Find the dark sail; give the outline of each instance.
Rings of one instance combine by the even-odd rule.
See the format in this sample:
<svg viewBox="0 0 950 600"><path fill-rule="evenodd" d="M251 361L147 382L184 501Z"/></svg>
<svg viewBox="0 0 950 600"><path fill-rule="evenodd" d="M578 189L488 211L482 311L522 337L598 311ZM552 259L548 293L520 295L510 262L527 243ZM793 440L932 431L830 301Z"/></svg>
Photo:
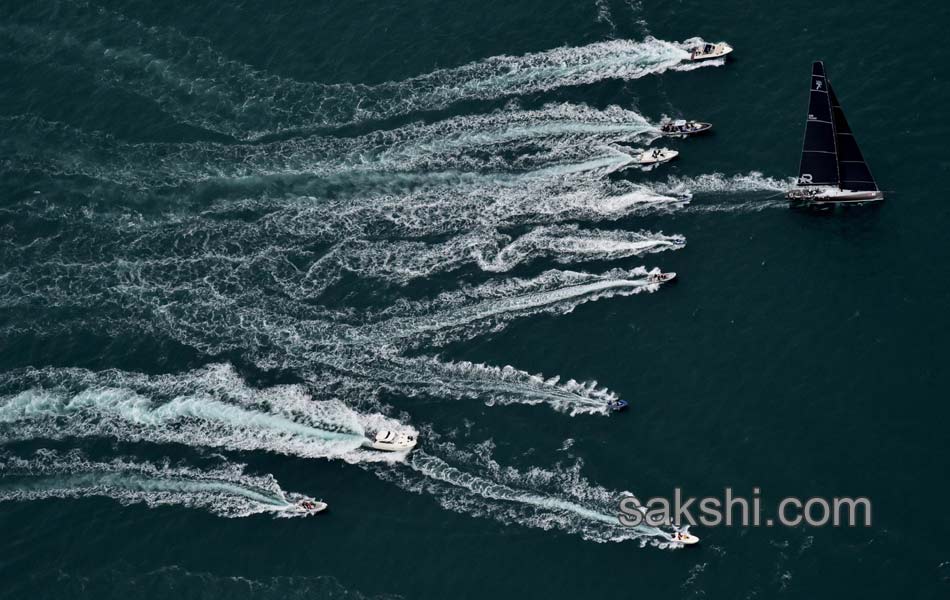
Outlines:
<svg viewBox="0 0 950 600"><path fill-rule="evenodd" d="M817 185L834 186L839 185L836 139L831 107L824 67L820 60L813 63L809 103L798 182L799 186Z"/></svg>
<svg viewBox="0 0 950 600"><path fill-rule="evenodd" d="M840 104L832 87L828 83L828 88L835 132L839 169L840 187L847 190L862 191L876 191L878 188L858 146L855 138L848 124Z"/></svg>

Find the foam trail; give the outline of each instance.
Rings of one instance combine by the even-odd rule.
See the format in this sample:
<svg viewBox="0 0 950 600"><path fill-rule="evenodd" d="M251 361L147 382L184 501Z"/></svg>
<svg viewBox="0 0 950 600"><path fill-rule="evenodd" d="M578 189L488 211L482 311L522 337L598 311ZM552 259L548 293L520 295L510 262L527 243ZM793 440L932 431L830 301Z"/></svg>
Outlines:
<svg viewBox="0 0 950 600"><path fill-rule="evenodd" d="M171 505L205 510L219 516L231 518L267 513L283 517L303 516L308 513L299 507L300 501L315 500L304 495L283 491L272 475L254 476L244 473L244 465L230 464L214 469L199 469L162 463L156 464L119 458L106 462L90 461L77 452L62 454L42 449L30 458L0 455L0 501L27 501L57 498L109 497L124 505L143 503L151 508Z"/></svg>
<svg viewBox="0 0 950 600"><path fill-rule="evenodd" d="M476 257L478 264L483 270L499 272L507 271L538 256L551 256L558 262L566 264L586 260L612 260L682 248L686 239L678 235L668 236L646 232L583 230L574 225L539 227L520 237L487 252L481 251Z"/></svg>
<svg viewBox="0 0 950 600"><path fill-rule="evenodd" d="M609 79L632 80L673 69L688 70L707 63L689 64L687 47L698 42L698 38L682 44L649 38L642 41L614 40L577 47L564 47L516 56L496 56L453 68L441 69L400 81L372 85L354 84L325 84L301 82L265 73L221 55L204 40L188 37L171 28L147 27L136 20L95 7L67 3L50 15L43 13L49 28L7 22L0 30L9 50L3 57L14 61L47 60L54 56L61 66L86 71L101 84L125 90L151 99L178 121L247 140L280 131L339 126L446 108L455 102L494 99L549 91L563 87L590 84Z"/></svg>
<svg viewBox="0 0 950 600"><path fill-rule="evenodd" d="M609 221L633 214L669 210L686 202L681 196L659 194L638 183L604 181L604 173L630 160L627 155L611 151L595 161L535 171L526 174L451 178L439 184L399 194L374 194L354 199L297 198L292 200L224 203L200 216L166 216L157 221L133 219L123 212L116 217L56 215L56 220L87 218L81 237L55 234L42 239L0 240L0 259L9 266L0 289L0 305L8 307L30 305L115 307L116 315L154 306L163 320L170 314L168 304L156 300L177 290L230 303L269 297L268 303L294 299L296 304L285 309L307 318L309 302L333 285L342 271L403 284L426 275L474 264L489 272L501 272L546 256L563 263L587 260L612 260L683 246L683 237L641 232L618 232L559 225L565 221ZM357 238L406 238L452 236L440 243L405 240L371 242ZM540 225L516 238L493 233L496 229ZM322 252L314 245L340 242Z"/></svg>
<svg viewBox="0 0 950 600"><path fill-rule="evenodd" d="M612 33L616 32L616 25L613 20L610 7L608 0L594 0L595 6L597 10L596 20L607 25Z"/></svg>
<svg viewBox="0 0 950 600"><path fill-rule="evenodd" d="M414 280L473 264L487 272L505 272L538 259L548 257L559 263L566 264L592 260L614 260L682 248L686 240L680 235L669 236L647 232L610 231L580 229L577 225L540 226L518 237L483 230L461 235L440 243L405 241L377 241L355 240L342 243L321 258L310 268L306 278L313 282L313 290L332 285L345 270L365 278L376 278L404 285Z"/></svg>
<svg viewBox="0 0 950 600"><path fill-rule="evenodd" d="M315 458L341 458L349 462L369 460L396 460L400 458L360 449L368 428L386 426L401 429L400 425L378 415L359 415L339 402L330 400L314 402L300 386L278 386L255 391L245 385L229 365L213 365L205 369L179 376L149 377L112 370L98 373L76 369L30 369L4 374L0 379L2 387L22 387L32 384L28 389L0 398L0 440L55 439L96 436L134 442L172 443L237 450L259 450Z"/></svg>
<svg viewBox="0 0 950 600"><path fill-rule="evenodd" d="M339 239L342 235L370 237L419 237L477 230L538 224L551 225L568 221L597 222L615 220L634 214L668 210L689 202L683 195L658 193L647 186L626 181L607 181L604 176L630 163L631 156L611 149L603 157L577 165L568 165L516 175L450 175L432 185L420 185L408 192L371 194L363 198L329 201L313 197L301 197L290 202L270 203L276 209L263 218L263 225L294 233ZM268 203L252 202L221 206L215 213L241 209L266 210Z"/></svg>
<svg viewBox="0 0 950 600"><path fill-rule="evenodd" d="M29 116L0 118L0 125L7 131L0 149L6 169L25 171L39 170L54 176L82 176L108 183L139 188L179 186L188 183L235 180L242 184L253 178L316 177L418 171L507 169L522 170L554 163L580 161L603 154L602 147L617 142L649 141L659 135L657 128L636 112L613 106L603 110L565 103L548 105L539 110L522 110L510 107L483 115L454 117L431 124L414 123L392 130L377 131L351 138L313 136L261 144L228 144L197 142L178 144L120 142L105 134L84 132L61 124ZM43 138L42 147L31 142Z"/></svg>
<svg viewBox="0 0 950 600"><path fill-rule="evenodd" d="M313 307L292 298L274 298L257 287L244 291L234 290L228 298L204 283L181 283L172 288L135 286L124 290L131 293L113 307L116 315L153 315L139 325L212 356L236 350L254 358L261 369L289 368L332 359L337 353L371 355L382 349L410 350L424 345L439 346L503 329L518 318L544 313L567 314L583 303L601 299L657 291L660 285L648 281L648 271L643 267L595 273L551 269L529 279L513 278L447 292L431 300L399 301L379 313L357 313ZM224 422L242 422L247 416L226 405L187 394L162 407L144 404L142 418L155 421L179 419L189 414ZM50 402L51 410L117 405L127 407L126 416L134 417L142 399L109 386L96 386L119 396L113 399L79 397L75 403L64 398L23 397L10 407ZM64 308L76 306L77 300L63 290ZM93 293L88 300L102 310L102 298ZM266 415L253 414L256 419L264 419Z"/></svg>
<svg viewBox="0 0 950 600"><path fill-rule="evenodd" d="M714 203L692 202L688 208L689 212L753 212L771 208L783 207L787 204L780 196L794 184L794 179L783 180L765 176L759 172L753 171L746 174L729 176L719 173L708 174L695 177L670 177L666 183L651 184L651 188L658 194L672 194L691 199L697 196L727 197ZM763 193L769 192L768 196L749 199L749 196Z"/></svg>
<svg viewBox="0 0 950 600"><path fill-rule="evenodd" d="M451 443L432 443L433 450L416 450L401 469L375 470L380 477L410 491L431 494L447 509L474 516L492 518L504 524L513 524L550 530L555 529L578 535L587 540L603 543L636 540L642 545L652 544L664 548L672 547L670 535L661 529L646 525L623 527L617 519L617 507L621 495L591 484L579 475L579 463L570 468L559 467L548 470L535 467L525 471L499 465L490 457L491 443L475 445L472 452L458 450Z"/></svg>
<svg viewBox="0 0 950 600"><path fill-rule="evenodd" d="M198 215L193 206L174 206L157 217L107 203L103 211L58 211L39 201L19 206L28 215L84 226L82 237L55 233L41 238L25 237L17 241L16 228L0 241L0 258L11 265L31 265L31 270L22 277L23 297L41 286L45 267L74 270L99 268L101 285L138 279L144 272L220 270L225 278L243 271L289 275L301 261L289 255L310 253L312 245L361 238L410 238L461 234L528 225L553 225L567 221L606 222L633 214L667 210L689 201L683 194L661 194L642 184L604 179L606 175L630 163L631 156L613 147L602 147L594 156L524 173L466 174L451 172L388 175L384 183L379 180L354 181L357 191L318 197L224 199ZM205 278L193 273L187 278L192 281ZM115 259L102 262L103 255Z"/></svg>
<svg viewBox="0 0 950 600"><path fill-rule="evenodd" d="M699 194L721 194L748 193L765 191L776 192L785 192L793 182L793 179L784 180L768 177L757 171L752 171L746 174L727 176L721 173L707 174L695 177L683 177L671 176L666 183L657 183L651 184L651 188L660 193Z"/></svg>
<svg viewBox="0 0 950 600"><path fill-rule="evenodd" d="M532 279L513 278L502 282L490 282L478 287L445 293L432 301L403 302L381 314L381 318L358 328L348 343L368 344L378 347L390 346L414 349L423 343L436 346L463 339L470 339L484 332L499 331L515 319L541 313L567 314L583 303L600 299L656 291L660 285L648 281L648 270L640 267L635 269L615 269L602 274L593 274L573 271L549 270Z"/></svg>
<svg viewBox="0 0 950 600"><path fill-rule="evenodd" d="M559 376L547 377L529 373L508 365L500 367L464 361L448 362L432 357L406 357L398 356L380 356L362 365L362 374L372 379L374 386L382 386L409 396L425 395L436 398L477 399L490 406L519 404L530 405L547 405L558 411L574 416L581 414L608 415L608 404L619 399L618 395L594 381L561 380Z"/></svg>

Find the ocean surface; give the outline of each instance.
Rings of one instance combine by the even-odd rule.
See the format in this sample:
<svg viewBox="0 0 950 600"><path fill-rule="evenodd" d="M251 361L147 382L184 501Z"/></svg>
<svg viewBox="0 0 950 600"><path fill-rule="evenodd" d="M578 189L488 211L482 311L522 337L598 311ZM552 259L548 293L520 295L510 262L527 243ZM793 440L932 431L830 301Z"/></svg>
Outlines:
<svg viewBox="0 0 950 600"><path fill-rule="evenodd" d="M950 333L948 126L950 4L934 2L551 1L156 2L51 0L0 4L0 598L743 598L946 598L950 592L947 338ZM780 196L797 171L811 61L822 59L886 201L877 207L822 214L790 210ZM699 546L673 544L669 528L621 527L615 517L622 494L671 498L677 486L690 497L759 491L769 513L782 497L868 497L873 506L871 527L693 527ZM383 428L418 434L420 445L407 456L362 449L363 438ZM712 121L713 134L688 140L656 139L662 118ZM700 41L727 41L736 48L730 60L690 64L685 48ZM648 172L631 165L632 155L651 144L680 150L678 160ZM306 517L295 507L305 497L326 501L329 511ZM679 274L673 285L649 284L646 273L654 267ZM616 397L631 403L624 414L606 410Z"/></svg>

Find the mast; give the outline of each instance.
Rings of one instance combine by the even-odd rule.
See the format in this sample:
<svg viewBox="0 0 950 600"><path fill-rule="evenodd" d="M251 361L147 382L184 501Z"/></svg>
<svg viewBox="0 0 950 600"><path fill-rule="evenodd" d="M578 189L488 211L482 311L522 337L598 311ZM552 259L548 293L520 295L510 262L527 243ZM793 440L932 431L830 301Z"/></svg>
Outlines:
<svg viewBox="0 0 950 600"><path fill-rule="evenodd" d="M876 183L865 161L835 93L829 82L827 85L832 112L832 119L835 132L835 140L838 156L839 188L856 191L879 191Z"/></svg>
<svg viewBox="0 0 950 600"><path fill-rule="evenodd" d="M815 61L813 67L810 88L809 101L798 180L797 186L840 186L837 143L828 85L824 67L822 61Z"/></svg>

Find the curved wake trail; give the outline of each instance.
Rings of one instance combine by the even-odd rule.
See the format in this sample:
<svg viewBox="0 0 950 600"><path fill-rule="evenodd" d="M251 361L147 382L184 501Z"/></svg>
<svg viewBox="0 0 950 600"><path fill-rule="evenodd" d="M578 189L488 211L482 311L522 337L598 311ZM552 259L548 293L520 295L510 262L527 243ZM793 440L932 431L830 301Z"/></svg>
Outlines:
<svg viewBox="0 0 950 600"><path fill-rule="evenodd" d="M670 194L691 200L697 196L729 197L713 204L696 202L691 202L688 209L691 212L752 212L770 208L783 207L788 204L781 196L794 184L794 179L780 179L768 177L757 171L752 171L746 174L727 176L721 173L715 173L692 177L671 177L664 183L655 183L650 185L651 189L658 194ZM765 192L770 193L767 197L749 200L747 196Z"/></svg>
<svg viewBox="0 0 950 600"><path fill-rule="evenodd" d="M418 241L377 241L355 240L339 244L313 264L307 273L306 284L312 292L322 291L339 280L344 271L356 274L361 277L379 279L403 285L415 280L473 265L486 272L506 272L539 259L547 258L562 264L599 260L614 260L683 248L686 239L679 235L668 236L661 233L582 229L575 225L538 227L518 237L483 230L461 235L440 243L429 243Z"/></svg>
<svg viewBox="0 0 950 600"><path fill-rule="evenodd" d="M410 397L421 396L444 399L478 399L491 407L517 404L532 405L544 404L569 415L589 414L608 415L608 403L619 399L618 395L594 381L561 380L558 376L546 377L507 366L499 367L465 361L447 362L434 357L407 357L382 354L360 363L358 368L337 363L338 369L352 374L344 381L337 381L345 388L352 388L350 394L368 396L373 392L365 387L377 389L381 387Z"/></svg>
<svg viewBox="0 0 950 600"><path fill-rule="evenodd" d="M573 271L549 270L532 279L513 278L502 282L489 282L480 286L442 294L433 301L402 302L384 312L374 321L358 327L347 343L368 344L374 347L416 348L423 344L437 346L474 337L483 333L500 331L515 319L542 313L567 314L583 303L611 297L656 291L660 285L648 282L646 267L632 269L615 269L602 274L593 274Z"/></svg>
<svg viewBox="0 0 950 600"><path fill-rule="evenodd" d="M703 42L697 38L678 43L649 38L642 41L614 40L577 47L563 47L517 56L495 56L457 67L437 70L404 80L373 85L308 83L268 74L223 56L202 39L190 38L171 28L149 27L131 18L79 3L62 3L53 14L43 14L47 27L11 22L0 27L0 34L8 50L1 56L17 62L56 59L58 66L82 70L103 86L116 87L151 99L178 121L242 139L252 139L283 131L335 127L442 109L460 101L489 100L541 92L613 79L631 80L671 70L690 70L716 62L690 64L686 47Z"/></svg>
<svg viewBox="0 0 950 600"><path fill-rule="evenodd" d="M550 256L559 263L568 264L589 260L613 260L677 249L685 247L685 238L680 235L666 236L661 233L593 230L583 230L575 226L562 226L539 227L516 239L508 238L493 247L479 251L475 258L479 266L485 271L504 272L538 257Z"/></svg>
<svg viewBox="0 0 950 600"><path fill-rule="evenodd" d="M431 274L473 265L489 272L503 272L544 257L564 264L586 260L612 260L683 247L683 237L643 232L606 231L561 224L567 221L606 221L683 204L683 197L659 194L642 185L604 180L604 174L628 162L628 155L612 150L603 157L587 163L563 165L519 175L458 177L405 193L332 200L308 198L280 201L227 202L201 216L167 216L155 221L121 215L110 219L100 215L53 215L66 231L55 230L47 237L0 240L0 260L10 266L0 287L0 305L8 307L30 305L115 307L116 311L160 311L162 319L174 311L163 298L174 297L177 305L187 296L217 300L222 306L267 298L279 304L294 303L280 310L308 319L308 303L335 283L342 272L403 284ZM538 226L517 238L496 233L499 228ZM451 236L445 242L412 241L413 237ZM73 232L76 217L87 221L77 237ZM323 251L318 244L338 244Z"/></svg>
<svg viewBox="0 0 950 600"><path fill-rule="evenodd" d="M390 426L397 429L402 426L381 415L359 415L338 401L313 401L300 386L277 386L252 392L228 365L213 365L205 369L180 376L149 377L112 370L98 373L77 369L28 369L0 375L2 388L31 386L24 390L0 397L0 440L60 439L74 437L107 437L130 442L144 441L241 450L258 450L314 458L340 458L349 462L397 460L402 457L360 449L368 427Z"/></svg>
<svg viewBox="0 0 950 600"><path fill-rule="evenodd" d="M522 110L511 107L486 114L457 116L430 124L415 123L391 130L376 131L357 137L330 137L314 136L260 144L225 144L209 142L172 143L126 143L101 133L89 133L36 117L0 117L0 124L6 132L0 144L0 158L7 170L38 171L57 177L80 177L140 189L174 187L211 181L245 186L254 179L293 178L371 177L375 174L448 171L527 170L551 164L578 162L604 154L604 146L619 142L629 143L649 141L659 135L657 128L636 112L613 106L603 110L565 103L548 105L538 110Z"/></svg>
<svg viewBox="0 0 950 600"><path fill-rule="evenodd" d="M512 524L549 530L555 529L600 543L636 540L643 546L650 544L663 548L672 547L670 535L662 529L650 526L623 527L617 518L620 493L614 493L588 482L579 475L579 464L570 468L556 467L550 470L534 467L526 471L501 466L490 457L491 443L477 445L473 454L457 450L450 443L433 444L434 451L446 458L431 453L428 449L414 451L401 469L374 469L379 477L409 491L431 494L446 509L478 517L488 517L507 525Z"/></svg>
<svg viewBox="0 0 950 600"><path fill-rule="evenodd" d="M109 497L124 505L144 503L150 508L173 505L205 510L218 516L233 518L268 513L283 517L305 516L307 512L297 507L299 502L314 499L304 495L283 491L272 475L256 476L244 474L244 465L230 464L214 469L205 469L149 463L117 458L107 462L90 461L77 452L62 454L42 449L30 458L0 455L0 501L27 501L57 498Z"/></svg>
<svg viewBox="0 0 950 600"><path fill-rule="evenodd" d="M578 163L568 163L520 174L463 174L451 172L432 174L426 179L412 179L408 190L388 191L332 200L306 196L293 199L257 200L223 203L208 210L206 214L223 218L242 211L260 214L260 226L266 230L278 230L294 236L311 236L326 240L339 240L354 237L412 238L465 233L471 231L530 225L553 225L570 221L598 222L615 220L634 214L661 211L684 205L689 199L678 193L660 193L645 185L622 180L610 181L605 176L630 164L633 158L620 150L605 147L599 155Z"/></svg>
<svg viewBox="0 0 950 600"><path fill-rule="evenodd" d="M580 304L604 298L656 291L659 285L648 282L646 268L618 269L599 274L550 269L535 278L493 281L426 300L398 302L381 313L367 316L326 310L305 312L295 304L280 305L273 297L250 297L244 303L226 302L197 288L186 302L181 289L173 289L174 299L162 297L159 290L145 289L132 305L138 313L151 302L155 317L145 321L149 330L212 356L239 350L260 368L310 372L324 368L343 373L348 381L370 382L413 395L422 391L457 398L479 398L491 404L545 404L572 414L603 412L615 395L593 383L558 382L557 378L542 378L518 370L399 356L404 350L437 346L501 330L517 319L543 313L567 314ZM94 375L79 370L65 373L82 385L77 392L61 393L58 379L47 384L42 378L24 378L18 389L31 388L7 399L0 408L0 421L16 421L41 414L46 417L31 425L30 435L64 435L50 423L61 417L72 416L73 435L94 430L124 438L172 436L166 440L188 442L181 428L189 429L203 445L261 448L290 453L349 455L362 438L339 439L325 434L334 403L311 402L299 387L270 388L266 396L275 396L267 412L254 410L262 399L233 394L232 388L243 389L243 383L226 368L226 385L208 387L205 379L218 380L222 367L190 376L138 381L126 374ZM342 411L350 420L329 430L362 434L361 419ZM312 421L302 423L295 412L289 422L282 403L293 404L304 404L300 411ZM307 448L272 446L279 443L296 444L306 438ZM317 407L325 407L323 416L308 417ZM173 423L178 433L167 433ZM87 321L83 329L96 328ZM175 382L184 378L187 387Z"/></svg>

